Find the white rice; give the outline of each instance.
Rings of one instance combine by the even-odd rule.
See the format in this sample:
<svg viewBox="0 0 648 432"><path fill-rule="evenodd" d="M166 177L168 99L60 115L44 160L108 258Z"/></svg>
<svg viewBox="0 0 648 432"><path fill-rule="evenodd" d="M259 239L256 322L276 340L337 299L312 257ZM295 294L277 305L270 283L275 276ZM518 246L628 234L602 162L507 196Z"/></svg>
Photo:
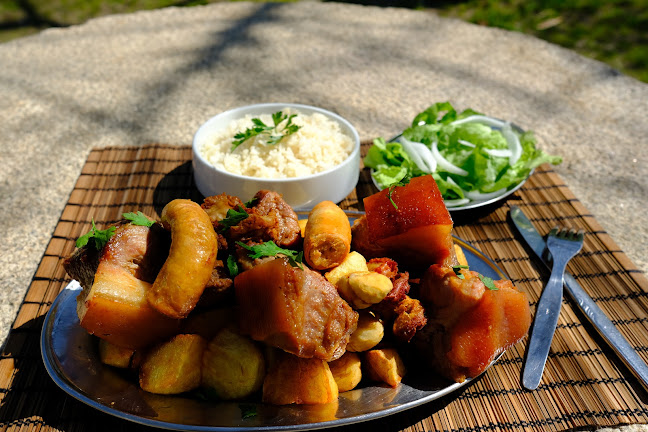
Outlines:
<svg viewBox="0 0 648 432"><path fill-rule="evenodd" d="M201 155L214 166L230 173L253 177L274 179L300 177L314 174L328 170L341 163L351 154L354 144L352 137L343 131L339 123L320 113L306 114L284 108L283 113L289 115L296 114L291 123L301 126L298 131L281 139L279 143L272 145L265 144L266 134L249 139L232 151L232 142L235 134L253 126L252 118L258 118L267 125L273 125L271 113L258 116L249 116L232 122L225 128L214 132L205 139L205 143L200 150ZM281 131L285 122L280 123Z"/></svg>

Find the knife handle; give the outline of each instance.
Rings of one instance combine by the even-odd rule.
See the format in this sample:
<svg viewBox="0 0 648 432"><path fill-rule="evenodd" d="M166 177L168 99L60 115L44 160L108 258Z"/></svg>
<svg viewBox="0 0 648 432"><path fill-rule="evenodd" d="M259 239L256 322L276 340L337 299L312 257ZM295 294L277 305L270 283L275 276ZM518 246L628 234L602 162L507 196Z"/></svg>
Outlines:
<svg viewBox="0 0 648 432"><path fill-rule="evenodd" d="M523 386L530 390L534 390L539 386L544 369L557 323L562 304L563 276L565 265L554 267L549 280L542 293L537 306L532 330L528 344L527 351L527 357L524 366L522 381Z"/></svg>
<svg viewBox="0 0 648 432"><path fill-rule="evenodd" d="M577 304L580 309L597 330L600 335L613 349L626 366L635 376L640 382L646 391L648 391L648 364L642 359L605 314L569 273L565 273L564 277L565 287L570 295Z"/></svg>

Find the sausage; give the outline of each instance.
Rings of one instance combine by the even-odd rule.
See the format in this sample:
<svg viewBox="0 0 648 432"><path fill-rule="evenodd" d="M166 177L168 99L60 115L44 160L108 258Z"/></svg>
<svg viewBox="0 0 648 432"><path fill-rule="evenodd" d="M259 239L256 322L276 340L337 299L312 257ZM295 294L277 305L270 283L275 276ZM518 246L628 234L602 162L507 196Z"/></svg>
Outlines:
<svg viewBox="0 0 648 432"><path fill-rule="evenodd" d="M164 227L171 231L171 244L169 255L147 295L148 302L161 313L174 318L185 318L196 305L211 276L215 264L218 247L217 238L210 219L204 210L196 203L189 200L177 199L168 203L164 208L161 215L161 221Z"/></svg>
<svg viewBox="0 0 648 432"><path fill-rule="evenodd" d="M336 204L330 201L323 201L316 205L309 214L304 234L304 257L309 266L317 270L324 270L332 268L340 264L350 251L351 239L351 229L348 217Z"/></svg>

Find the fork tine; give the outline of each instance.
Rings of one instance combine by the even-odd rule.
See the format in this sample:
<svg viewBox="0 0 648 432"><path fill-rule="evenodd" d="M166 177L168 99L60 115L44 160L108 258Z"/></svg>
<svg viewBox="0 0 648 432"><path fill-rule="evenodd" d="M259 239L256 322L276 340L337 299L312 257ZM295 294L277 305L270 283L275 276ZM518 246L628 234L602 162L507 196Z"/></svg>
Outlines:
<svg viewBox="0 0 648 432"><path fill-rule="evenodd" d="M579 229L577 234L577 238L580 242L581 241L584 239L584 235L585 233L583 229Z"/></svg>

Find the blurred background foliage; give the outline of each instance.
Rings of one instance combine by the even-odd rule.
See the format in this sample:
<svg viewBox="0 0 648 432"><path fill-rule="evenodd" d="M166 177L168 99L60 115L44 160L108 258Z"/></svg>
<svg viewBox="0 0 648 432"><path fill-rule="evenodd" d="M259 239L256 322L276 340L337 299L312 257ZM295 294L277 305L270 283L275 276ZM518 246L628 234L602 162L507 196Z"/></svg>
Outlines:
<svg viewBox="0 0 648 432"><path fill-rule="evenodd" d="M385 7L401 7L426 11L444 16L453 17L477 24L526 33L575 51L583 55L599 60L624 73L648 83L648 0L546 0L542 1L526 0L438 0L341 0L346 2ZM32 34L49 27L63 27L81 23L91 18L108 14L133 12L139 10L162 8L170 6L187 7L227 0L0 0L0 43Z"/></svg>

